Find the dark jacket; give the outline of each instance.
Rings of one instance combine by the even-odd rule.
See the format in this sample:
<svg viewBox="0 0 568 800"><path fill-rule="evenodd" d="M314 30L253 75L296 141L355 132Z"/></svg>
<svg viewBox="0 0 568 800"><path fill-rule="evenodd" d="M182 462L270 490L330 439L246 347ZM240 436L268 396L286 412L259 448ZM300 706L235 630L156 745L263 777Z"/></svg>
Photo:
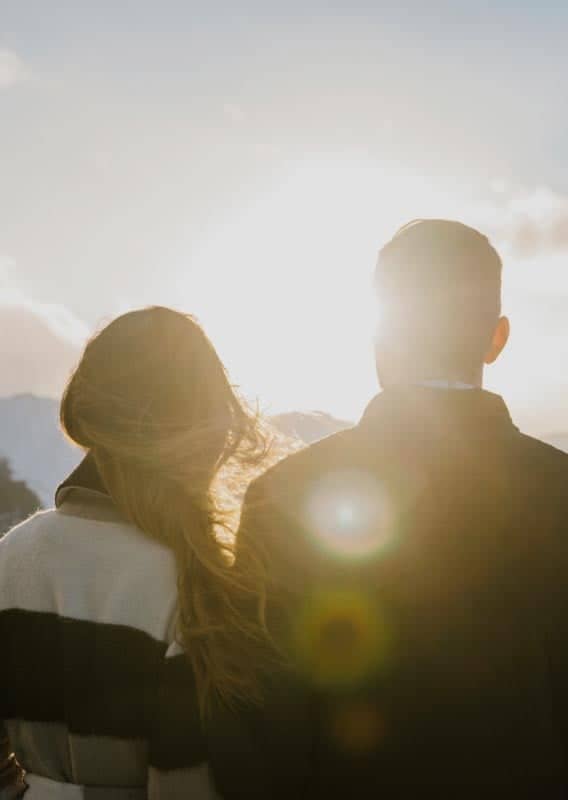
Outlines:
<svg viewBox="0 0 568 800"><path fill-rule="evenodd" d="M292 659L292 673L270 673L267 707L242 717L265 765L266 797L415 797L419 796L568 798L568 455L518 432L501 397L480 390L452 391L414 387L389 389L373 400L358 426L330 437L285 460L253 484L247 495L239 537L239 552L245 555L247 540L263 547L269 568L268 621L273 633Z"/></svg>

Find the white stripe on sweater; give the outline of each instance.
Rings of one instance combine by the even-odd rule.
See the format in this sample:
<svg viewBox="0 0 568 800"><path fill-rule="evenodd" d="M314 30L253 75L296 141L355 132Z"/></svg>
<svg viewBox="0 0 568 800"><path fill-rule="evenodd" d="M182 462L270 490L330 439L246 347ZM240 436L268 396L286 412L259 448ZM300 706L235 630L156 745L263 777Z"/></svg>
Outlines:
<svg viewBox="0 0 568 800"><path fill-rule="evenodd" d="M73 619L126 626L142 631L156 639L168 643L173 641L177 600L176 569L173 554L166 546L149 538L134 527L125 523L93 520L51 510L37 514L15 528L0 541L0 609L14 608L28 611L52 613Z"/></svg>
<svg viewBox="0 0 568 800"><path fill-rule="evenodd" d="M29 788L25 793L25 797L31 800L66 800L146 800L148 795L145 787L136 788L120 787L116 788L103 786L99 787L90 787L67 783L63 783L51 780L42 776L26 773L25 781Z"/></svg>

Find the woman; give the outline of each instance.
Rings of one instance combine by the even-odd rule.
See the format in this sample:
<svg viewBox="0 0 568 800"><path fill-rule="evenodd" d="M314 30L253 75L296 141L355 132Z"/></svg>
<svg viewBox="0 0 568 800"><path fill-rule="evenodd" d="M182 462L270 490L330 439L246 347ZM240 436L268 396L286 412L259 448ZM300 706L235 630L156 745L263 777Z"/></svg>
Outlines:
<svg viewBox="0 0 568 800"><path fill-rule="evenodd" d="M201 722L213 705L226 708L255 696L256 688L246 669L248 648L262 636L262 625L242 612L254 582L249 561L249 574L240 578L231 567L230 515L223 507L224 498L240 490L249 470L262 464L266 449L258 421L246 411L231 387L216 352L194 318L156 306L122 315L91 340L65 391L61 406L61 423L69 438L87 452L83 462L56 492L56 509L39 513L9 533L0 544L0 721L6 728L12 749L25 770L29 798L104 798L110 800L216 796Z"/></svg>

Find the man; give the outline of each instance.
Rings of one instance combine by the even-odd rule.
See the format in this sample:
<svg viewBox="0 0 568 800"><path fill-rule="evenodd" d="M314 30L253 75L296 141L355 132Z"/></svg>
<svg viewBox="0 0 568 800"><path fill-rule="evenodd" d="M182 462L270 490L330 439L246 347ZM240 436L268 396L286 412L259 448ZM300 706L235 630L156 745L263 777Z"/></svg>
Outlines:
<svg viewBox="0 0 568 800"><path fill-rule="evenodd" d="M507 343L510 322L501 315L501 259L484 235L458 222L421 219L402 228L379 254L375 282L381 314L376 343L377 372L383 391L369 405L360 423L287 458L257 481L248 492L239 537L239 559L255 547L263 552L268 575L266 614L269 630L291 665L292 681L271 674L266 708L251 716L250 726L268 771L274 765L272 797L294 776L296 797L568 798L568 490L568 456L518 432L501 397L482 390L484 366L496 360Z"/></svg>

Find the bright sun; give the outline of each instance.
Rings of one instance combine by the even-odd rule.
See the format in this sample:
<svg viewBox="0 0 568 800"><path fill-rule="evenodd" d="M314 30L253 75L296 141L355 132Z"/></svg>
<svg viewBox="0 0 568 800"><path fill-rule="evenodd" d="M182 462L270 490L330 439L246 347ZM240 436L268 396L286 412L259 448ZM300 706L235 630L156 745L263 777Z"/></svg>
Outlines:
<svg viewBox="0 0 568 800"><path fill-rule="evenodd" d="M217 226L198 256L199 282L184 290L225 360L233 378L249 396L257 397L273 411L320 408L350 419L356 418L376 389L372 348L375 310L371 290L371 278L378 247L404 222L420 216L459 215L455 192L435 190L426 179L359 159L336 161L317 157L295 164L285 175L252 198L235 198L235 211Z"/></svg>

